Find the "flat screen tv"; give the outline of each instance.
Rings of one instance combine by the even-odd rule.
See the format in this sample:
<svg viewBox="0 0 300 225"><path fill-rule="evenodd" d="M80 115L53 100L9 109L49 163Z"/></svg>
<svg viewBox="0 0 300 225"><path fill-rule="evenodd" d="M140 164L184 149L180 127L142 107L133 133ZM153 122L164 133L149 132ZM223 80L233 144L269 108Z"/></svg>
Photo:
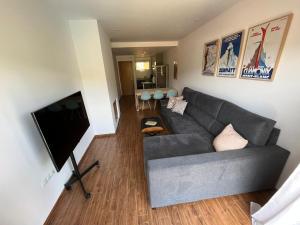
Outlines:
<svg viewBox="0 0 300 225"><path fill-rule="evenodd" d="M32 113L33 118L38 128L49 154L56 169L59 172L75 148L90 125L86 112L82 96L80 91L47 106Z"/></svg>

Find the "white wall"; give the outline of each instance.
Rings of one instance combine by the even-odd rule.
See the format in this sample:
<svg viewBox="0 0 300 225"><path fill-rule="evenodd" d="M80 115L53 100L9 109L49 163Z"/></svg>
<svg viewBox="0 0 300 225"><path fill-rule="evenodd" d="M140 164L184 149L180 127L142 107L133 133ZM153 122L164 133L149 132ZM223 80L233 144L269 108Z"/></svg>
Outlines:
<svg viewBox="0 0 300 225"><path fill-rule="evenodd" d="M172 48L171 48L166 52L163 53L163 62L169 66L169 87L172 87L176 85L174 81L174 61L178 62L178 47L174 47ZM178 76L178 68L177 70L177 78Z"/></svg>
<svg viewBox="0 0 300 225"><path fill-rule="evenodd" d="M172 75L170 82L172 86L180 90L185 86L231 101L249 110L259 114L277 120L276 126L281 129L281 133L278 144L291 152L288 162L281 177L279 184L282 183L296 166L300 159L300 128L299 124L300 118L300 89L299 85L300 81L299 73L300 57L300 34L299 30L300 24L300 1L290 0L281 1L267 0L245 0L238 3L201 27L196 30L186 37L179 41L178 52L176 56L176 51L167 53L168 56L166 60L171 61L170 57L174 57L178 57L178 66L179 72L177 81L174 81ZM291 12L295 13L276 74L275 80L271 82L236 79L202 76L201 72L204 43L242 29L246 29L251 26L279 16L284 15Z"/></svg>
<svg viewBox="0 0 300 225"><path fill-rule="evenodd" d="M115 71L115 77L117 85L118 98L120 99L122 95L121 84L119 73L118 63L117 61L117 57L115 53L113 53L113 60Z"/></svg>
<svg viewBox="0 0 300 225"><path fill-rule="evenodd" d="M101 53L103 60L107 82L111 109L113 116L115 119L114 115L113 102L116 101L117 107L118 109L119 107L118 92L116 78L116 73L113 61L113 57L112 52L110 39L103 28L99 20L98 23L98 28L100 40L101 48ZM118 120L117 122L114 118L113 122L116 130Z"/></svg>
<svg viewBox="0 0 300 225"><path fill-rule="evenodd" d="M115 53L113 53L113 61L115 72L115 78L117 86L117 88L118 98L120 99L122 95L122 93L119 74L118 68L118 64L116 58L117 57Z"/></svg>
<svg viewBox="0 0 300 225"><path fill-rule="evenodd" d="M1 109L0 114L0 141L1 145L0 154L0 224L6 225L42 225L64 187L63 185L71 174L71 168L68 162L59 173L55 174L44 188L41 187L41 182L54 168L32 119L30 113L50 103L77 91L82 89L80 77L68 27L51 8L40 1L35 0L21 1L12 0L1 2L0 15L0 81L1 85L0 92ZM79 161L93 137L93 131L89 128L75 151L75 156Z"/></svg>
<svg viewBox="0 0 300 225"><path fill-rule="evenodd" d="M87 113L92 124L95 134L114 133L116 128L116 123L113 114L113 110L111 102L113 98L116 98L116 88L112 82L116 82L108 79L106 75L106 70L110 73L112 73L110 66L105 67L104 60L108 60L106 51L102 52L102 47L105 47L105 37L103 37L102 46L101 45L99 33L99 28L97 20L91 20L73 20L69 21L72 36L82 80L85 96L86 94L87 109ZM113 88L111 95L109 91L109 88ZM103 59L103 53L105 57Z"/></svg>

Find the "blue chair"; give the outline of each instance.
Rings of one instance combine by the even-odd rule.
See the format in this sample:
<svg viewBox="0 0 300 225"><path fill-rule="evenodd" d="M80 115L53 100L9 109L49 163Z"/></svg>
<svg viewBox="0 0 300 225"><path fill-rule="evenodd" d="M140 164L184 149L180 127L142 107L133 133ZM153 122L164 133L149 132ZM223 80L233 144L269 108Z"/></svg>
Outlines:
<svg viewBox="0 0 300 225"><path fill-rule="evenodd" d="M173 89L169 89L171 90L168 90L167 94L167 98L174 97L178 96L177 95L177 91Z"/></svg>
<svg viewBox="0 0 300 225"><path fill-rule="evenodd" d="M154 105L154 110L155 110L157 102L157 100L163 99L164 97L164 95L162 91L161 90L157 90L154 92L153 99L155 100Z"/></svg>
<svg viewBox="0 0 300 225"><path fill-rule="evenodd" d="M148 101L149 108L151 109L151 106L149 101L151 98L151 94L147 91L143 91L141 95L141 99L143 102L142 106L142 110L144 110L144 105L145 101Z"/></svg>

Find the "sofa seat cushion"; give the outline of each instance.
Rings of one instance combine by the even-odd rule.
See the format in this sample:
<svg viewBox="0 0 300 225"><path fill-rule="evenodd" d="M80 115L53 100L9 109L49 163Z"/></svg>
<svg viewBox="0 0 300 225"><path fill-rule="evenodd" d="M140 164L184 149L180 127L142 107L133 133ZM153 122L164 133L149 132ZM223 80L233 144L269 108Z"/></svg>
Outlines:
<svg viewBox="0 0 300 225"><path fill-rule="evenodd" d="M164 107L161 107L161 115L163 118L166 124L171 131L176 134L188 134L195 133L201 135L205 139L212 145L212 142L214 138L214 136L210 133L203 127L196 122L191 116L186 113L182 115L172 112L171 110Z"/></svg>
<svg viewBox="0 0 300 225"><path fill-rule="evenodd" d="M169 135L164 135L158 136L144 137L144 157L145 161L153 159L165 158L203 153L214 152L214 150L210 144L201 135L195 134L173 134Z"/></svg>
<svg viewBox="0 0 300 225"><path fill-rule="evenodd" d="M224 102L218 115L217 120L221 122L226 125L231 123L237 132L240 134L252 144L258 146L264 146L267 142L270 135L276 122L275 121L261 116L246 110L232 103L228 102Z"/></svg>
<svg viewBox="0 0 300 225"><path fill-rule="evenodd" d="M215 137L211 134L204 128L195 122L195 120L189 116L185 114L186 115L180 118L175 117L171 117L170 120L170 126L173 132L177 134L187 134L194 133L199 135L203 137L207 142L211 144L214 138Z"/></svg>

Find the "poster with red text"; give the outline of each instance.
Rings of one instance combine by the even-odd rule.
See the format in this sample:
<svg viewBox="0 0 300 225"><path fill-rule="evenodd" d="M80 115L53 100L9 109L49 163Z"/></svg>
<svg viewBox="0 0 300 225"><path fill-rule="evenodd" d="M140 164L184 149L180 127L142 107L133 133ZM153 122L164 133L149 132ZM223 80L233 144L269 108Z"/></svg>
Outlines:
<svg viewBox="0 0 300 225"><path fill-rule="evenodd" d="M250 79L269 80L269 81L274 79L276 68L278 64L280 56L286 37L292 16L293 15L288 15L283 17L249 28L248 34L241 71L240 77Z"/></svg>

